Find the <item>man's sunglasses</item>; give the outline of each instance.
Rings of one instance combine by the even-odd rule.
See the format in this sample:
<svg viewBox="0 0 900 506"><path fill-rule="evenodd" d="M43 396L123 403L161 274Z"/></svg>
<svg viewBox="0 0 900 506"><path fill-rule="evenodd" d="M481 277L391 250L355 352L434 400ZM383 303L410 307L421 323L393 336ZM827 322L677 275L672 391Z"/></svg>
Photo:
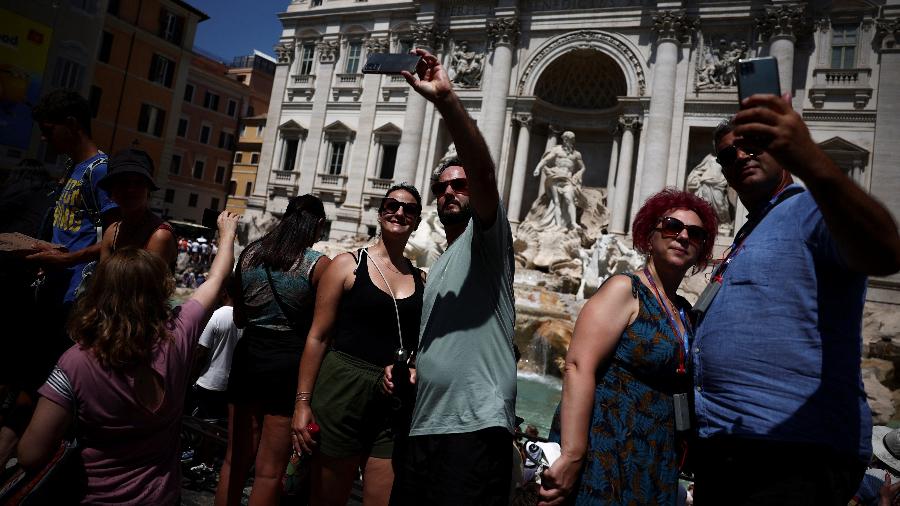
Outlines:
<svg viewBox="0 0 900 506"><path fill-rule="evenodd" d="M386 197L382 201L380 208L381 211L389 214L395 214L402 208L406 216L417 217L421 215L421 207L419 204L412 202L413 203L402 202L390 197Z"/></svg>
<svg viewBox="0 0 900 506"><path fill-rule="evenodd" d="M432 184L431 188L434 196L439 197L445 193L448 186L452 188L455 193L460 194L468 194L468 184L466 178L458 178L445 181L439 181Z"/></svg>
<svg viewBox="0 0 900 506"><path fill-rule="evenodd" d="M690 242L698 246L704 244L708 237L708 233L703 227L696 225L686 225L680 220L674 217L666 216L659 219L659 227L653 230L659 231L664 238L674 238L680 235L683 230L687 229L688 238Z"/></svg>
<svg viewBox="0 0 900 506"><path fill-rule="evenodd" d="M737 146L733 144L719 150L716 160L724 169L734 165L738 158L738 149L749 156L753 157L757 155L760 151L754 147L745 145Z"/></svg>

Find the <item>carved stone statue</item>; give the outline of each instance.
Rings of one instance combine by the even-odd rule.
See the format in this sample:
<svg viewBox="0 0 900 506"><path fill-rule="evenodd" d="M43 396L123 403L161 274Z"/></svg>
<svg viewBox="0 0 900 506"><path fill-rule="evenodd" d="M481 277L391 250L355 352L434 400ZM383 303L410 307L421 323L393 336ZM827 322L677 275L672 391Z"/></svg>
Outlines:
<svg viewBox="0 0 900 506"><path fill-rule="evenodd" d="M591 297L599 288L605 280L618 273L637 271L643 267L645 259L641 253L630 247L620 238L610 234L606 234L599 237L589 249L581 248L580 254L583 270L580 287L577 295L586 299Z"/></svg>
<svg viewBox="0 0 900 506"><path fill-rule="evenodd" d="M484 54L469 50L468 41L459 41L452 55L449 74L452 81L462 87L476 87L479 85L483 71L483 60Z"/></svg>
<svg viewBox="0 0 900 506"><path fill-rule="evenodd" d="M451 142L446 151L443 157L438 161L438 166L442 165L443 163L447 161L458 157L456 148L455 147L455 143Z"/></svg>
<svg viewBox="0 0 900 506"><path fill-rule="evenodd" d="M697 74L696 85L697 89L715 89L733 87L737 85L737 63L739 59L746 57L748 50L747 42L741 41L728 41L721 39L717 47L706 45L701 53L701 60L697 66Z"/></svg>
<svg viewBox="0 0 900 506"><path fill-rule="evenodd" d="M733 199L729 194L729 188L721 167L712 154L708 154L688 175L686 183L686 189L707 201L715 210L719 224L719 232L725 234L730 234L733 224L732 211L734 203Z"/></svg>
<svg viewBox="0 0 900 506"><path fill-rule="evenodd" d="M576 217L576 207L585 207L586 203L581 190L582 184L582 178L585 168L581 154L575 148L575 133L566 130L561 136L562 144L554 146L545 153L535 168L533 175L536 177L542 174L545 176L544 185L545 194L550 197L543 218L539 220L543 227L557 226L566 229L582 228Z"/></svg>
<svg viewBox="0 0 900 506"><path fill-rule="evenodd" d="M404 253L407 257L414 261L418 268L429 268L446 249L446 236L443 226L438 217L437 208L433 205L423 207L420 225L408 240Z"/></svg>

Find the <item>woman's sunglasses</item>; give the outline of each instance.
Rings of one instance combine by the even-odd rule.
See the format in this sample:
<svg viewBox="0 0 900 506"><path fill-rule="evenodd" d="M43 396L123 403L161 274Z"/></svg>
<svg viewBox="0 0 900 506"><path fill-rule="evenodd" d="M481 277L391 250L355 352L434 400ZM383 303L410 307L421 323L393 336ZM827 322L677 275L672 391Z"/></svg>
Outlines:
<svg viewBox="0 0 900 506"><path fill-rule="evenodd" d="M719 150L716 160L724 169L733 166L738 158L738 149L747 155L752 157L757 155L760 151L754 147L745 145L737 146L733 144Z"/></svg>
<svg viewBox="0 0 900 506"><path fill-rule="evenodd" d="M698 246L702 245L708 239L708 233L703 227L696 225L686 225L680 220L674 217L666 216L659 219L659 227L653 230L659 231L664 238L674 238L680 235L683 230L687 229L688 238L690 242Z"/></svg>
<svg viewBox="0 0 900 506"><path fill-rule="evenodd" d="M445 193L448 186L452 188L455 193L460 194L468 194L468 184L466 178L457 178L445 181L439 181L432 184L431 188L434 196L439 197Z"/></svg>
<svg viewBox="0 0 900 506"><path fill-rule="evenodd" d="M381 213L395 214L402 208L406 216L417 217L421 214L421 206L416 203L412 203L402 202L390 197L386 197L382 201L380 208Z"/></svg>

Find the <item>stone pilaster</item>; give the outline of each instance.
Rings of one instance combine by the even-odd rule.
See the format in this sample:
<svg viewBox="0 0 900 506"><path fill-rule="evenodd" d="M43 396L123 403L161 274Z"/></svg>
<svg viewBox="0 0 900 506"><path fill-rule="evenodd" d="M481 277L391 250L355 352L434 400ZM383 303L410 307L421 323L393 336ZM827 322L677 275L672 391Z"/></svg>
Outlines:
<svg viewBox="0 0 900 506"><path fill-rule="evenodd" d="M897 141L897 133L900 129L900 60L900 18L877 19L875 37L876 47L879 53L878 103L871 175L871 193L885 204L895 220L900 221L900 173L897 169L897 160L900 160L900 145Z"/></svg>
<svg viewBox="0 0 900 506"><path fill-rule="evenodd" d="M511 222L518 223L520 220L521 208L525 183L529 171L528 162L528 158L530 143L530 134L532 123L532 115L525 113L515 114L513 119L514 127L517 123L519 127L518 138L516 147L513 171L508 202L508 211L507 215Z"/></svg>
<svg viewBox="0 0 900 506"><path fill-rule="evenodd" d="M497 18L487 24L487 32L489 41L492 48L492 57L490 73L490 80L485 91L479 125L495 164L499 164L506 119L507 98L510 80L513 54L513 48L518 39L519 31L518 21L514 18Z"/></svg>
<svg viewBox="0 0 900 506"><path fill-rule="evenodd" d="M687 41L698 27L697 21L690 18L683 12L675 11L664 11L653 16L653 30L657 35L655 63L653 67L653 81L647 126L647 143L644 155L643 166L638 202L643 202L651 195L663 189L667 179L668 164L675 100L675 86L680 44Z"/></svg>
<svg viewBox="0 0 900 506"><path fill-rule="evenodd" d="M789 91L793 92L793 79L795 46L798 36L808 31L812 25L802 4L791 5L767 6L764 14L756 18L756 27L762 41L769 43L769 54L777 59L781 92Z"/></svg>
<svg viewBox="0 0 900 506"><path fill-rule="evenodd" d="M319 41L316 45L319 61L315 85L315 96L319 98L313 101L313 106L311 116L311 123L309 127L307 141L308 146L303 146L300 161L300 176L298 194L310 193L313 189L317 176L318 155L326 156L328 149L320 149L329 95L336 63L339 51L339 41L335 39Z"/></svg>
<svg viewBox="0 0 900 506"><path fill-rule="evenodd" d="M619 190L615 196L610 225L610 231L614 233L626 234L628 230L629 205L633 166L633 158L635 150L635 138L642 125L639 117L635 115L624 115L619 118L619 124L622 131L622 137L620 151L618 158L617 179L616 186Z"/></svg>

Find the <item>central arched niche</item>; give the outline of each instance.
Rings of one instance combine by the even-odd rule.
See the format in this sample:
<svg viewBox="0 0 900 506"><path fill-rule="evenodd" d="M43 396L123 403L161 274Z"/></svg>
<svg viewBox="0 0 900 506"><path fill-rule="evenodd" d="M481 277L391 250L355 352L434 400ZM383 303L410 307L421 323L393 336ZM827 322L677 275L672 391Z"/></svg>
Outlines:
<svg viewBox="0 0 900 506"><path fill-rule="evenodd" d="M583 110L587 109L602 110L611 108L617 105L617 97L626 95L627 91L625 75L619 65L609 56L599 51L591 49L574 49L553 60L542 73L535 87L535 96L556 106Z"/></svg>

